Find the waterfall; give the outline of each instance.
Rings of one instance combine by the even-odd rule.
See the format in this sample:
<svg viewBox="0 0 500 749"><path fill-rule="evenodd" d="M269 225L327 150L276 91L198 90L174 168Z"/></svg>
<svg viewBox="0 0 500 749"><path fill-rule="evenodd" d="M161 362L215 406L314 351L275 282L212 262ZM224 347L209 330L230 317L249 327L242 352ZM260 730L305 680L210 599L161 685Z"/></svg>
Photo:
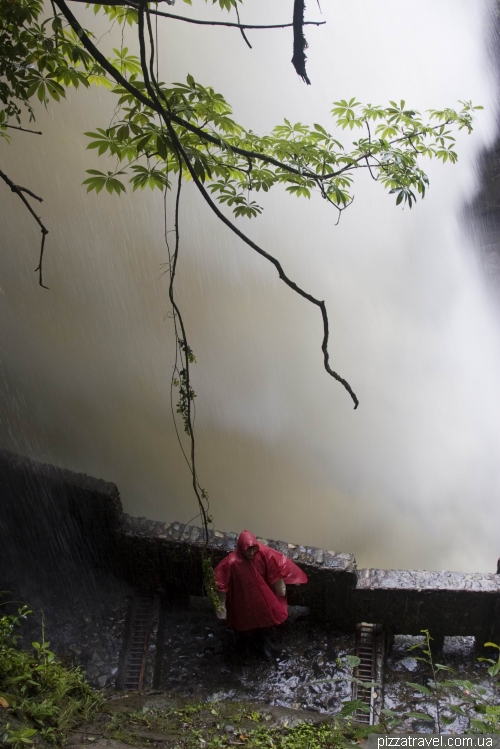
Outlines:
<svg viewBox="0 0 500 749"><path fill-rule="evenodd" d="M252 51L233 30L192 27L174 21L160 26L162 80L179 81L188 74L222 92L234 107L236 120L258 132L267 131L284 118L329 126L332 101L348 97L379 104L401 99L419 110L456 105L458 98L485 105L472 136L458 136L458 165L429 163L430 194L412 210L396 208L394 198L365 176L356 179L356 199L335 227L336 216L321 200L300 201L277 190L263 198L264 216L241 225L255 240L278 257L291 277L327 304L330 316L332 366L349 380L361 400L359 410L323 370L320 347L322 332L319 313L280 282L274 269L220 225L189 184L182 207L178 297L197 362L193 369L199 475L210 496L215 525L222 530L248 528L260 535L354 553L361 566L494 571L500 549L497 530L500 519L500 324L484 270L484 231L477 229L485 174L476 165L496 145L497 96L495 62L488 45L494 21L492 3L465 0L379 1L322 3L324 26L307 30L309 87L292 71L290 30L251 32ZM38 114L43 140L35 143L17 138L4 155L5 169L44 198L44 217L50 231L45 270L49 293L39 289L34 273L38 240L15 196L2 192L0 273L2 329L0 446L117 483L127 512L156 519L189 521L196 511L188 470L177 445L170 414L169 387L173 350L166 277L160 275L167 255L162 236L163 207L160 194L130 193L123 197L86 195L81 185L87 168L103 168L81 133L109 123L115 103L104 91L75 91L62 103ZM247 23L285 21L291 4L254 1L240 11ZM215 9L203 5L182 13L209 16ZM320 17L317 5L308 3L308 17ZM102 23L90 13L90 27Z"/></svg>

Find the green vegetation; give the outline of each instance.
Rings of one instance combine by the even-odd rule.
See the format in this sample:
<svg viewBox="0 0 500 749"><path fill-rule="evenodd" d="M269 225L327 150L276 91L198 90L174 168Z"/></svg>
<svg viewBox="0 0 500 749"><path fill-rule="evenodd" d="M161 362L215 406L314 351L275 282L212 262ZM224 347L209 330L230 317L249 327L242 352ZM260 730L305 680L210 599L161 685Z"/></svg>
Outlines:
<svg viewBox="0 0 500 749"><path fill-rule="evenodd" d="M426 709L435 714L431 715L423 710L407 711L384 708L375 711L377 725L368 726L355 722L356 713L369 713L369 707L358 698L344 703L341 711L335 718L337 725L341 725L345 736L357 741L366 737L369 733L378 732L390 733L401 731L409 719L435 723L435 730L440 733L447 730L459 716L467 719L470 727L468 733L482 734L489 733L500 733L500 682L495 680L500 673L500 646L490 642L485 643L485 647L495 648L498 652L498 658L478 658L478 661L491 664L486 671L492 680L490 690L475 683L469 679L447 678L456 676L455 670L447 665L435 663L432 645L433 640L428 629L422 629L423 640L409 648L409 652L416 661L424 664L429 677L425 684L407 681L405 685L423 696ZM373 682L365 682L355 676L356 670L361 661L357 656L348 655L343 658L337 658L338 667L347 666L351 671L350 677L342 676L342 680L348 678L351 683L368 689L372 687L378 690L381 685ZM313 682L317 684L332 681L332 679L320 679ZM414 655L412 651L417 651L419 655Z"/></svg>
<svg viewBox="0 0 500 749"><path fill-rule="evenodd" d="M218 588L216 583L213 563L213 559L207 555L202 559L203 579L203 583L207 596L215 611L219 611L221 606L218 594Z"/></svg>
<svg viewBox="0 0 500 749"><path fill-rule="evenodd" d="M80 668L68 668L61 663L50 649L50 643L45 641L42 630L41 642L33 642L31 652L18 648L19 626L31 612L27 606L21 606L16 614L3 614L0 618L0 740L16 747L33 743L39 737L52 744L62 744L69 729L79 721L87 719L102 707L103 698L89 686Z"/></svg>
<svg viewBox="0 0 500 749"><path fill-rule="evenodd" d="M108 703L88 685L80 668L67 668L56 658L42 632L41 642L33 642L31 652L19 648L19 627L31 612L25 605L16 613L0 616L0 743L11 747L64 745L69 732L76 728L99 748L99 739L115 739L131 746L161 745L178 749L225 749L231 746L244 746L250 749L335 749L356 744L372 732L390 733L399 730L407 719L436 720L436 730L445 730L459 715L470 720L470 733L500 733L500 710L496 681L493 692L468 680L443 677L455 675L451 668L434 662L429 631L423 629L424 641L411 649L420 652L415 658L425 665L431 678L425 684L408 682L408 686L424 695L427 709L434 713L434 717L422 711L406 712L381 709L377 726L360 725L354 718L356 711L364 708L358 699L345 702L340 713L327 719L319 715L303 720L304 714L284 710L262 709L252 703L226 701L185 703L165 697L151 698L135 694ZM498 659L479 659L489 663L488 674L495 681L500 671L500 654ZM340 665L355 669L358 659L347 655ZM486 643L500 652L499 645ZM352 675L352 681L363 684Z"/></svg>
<svg viewBox="0 0 500 749"><path fill-rule="evenodd" d="M177 708L165 709L145 708L141 711L120 712L114 714L104 727L103 736L124 742L132 746L148 744L148 735L158 740L158 734L162 734L166 742L182 749L220 749L234 745L257 749L268 747L276 749L334 749L346 745L347 740L345 731L340 724L333 721L309 723L303 721L291 726L284 717L278 726L271 713L254 709L242 703L223 702L219 703L193 703Z"/></svg>

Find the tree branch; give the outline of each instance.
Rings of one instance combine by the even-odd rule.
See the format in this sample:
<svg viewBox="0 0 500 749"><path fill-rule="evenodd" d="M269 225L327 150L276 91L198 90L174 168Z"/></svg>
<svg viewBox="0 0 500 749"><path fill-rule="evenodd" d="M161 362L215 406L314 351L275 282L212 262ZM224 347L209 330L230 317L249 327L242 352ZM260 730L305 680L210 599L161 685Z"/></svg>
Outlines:
<svg viewBox="0 0 500 749"><path fill-rule="evenodd" d="M278 272L280 279L298 294L321 309L324 335L321 348L323 353L325 371L345 388L353 400L355 409L359 406L358 399L348 382L330 368L328 347L329 335L329 322L325 302L317 299L300 287L287 276L278 260L261 248L235 226L220 210L211 198L197 175L173 128L167 118L165 122L171 138L188 169L193 180L203 197L217 217L248 245L274 265Z"/></svg>
<svg viewBox="0 0 500 749"><path fill-rule="evenodd" d="M39 263L35 271L39 273L39 285L46 289L50 288L43 284L42 273L42 266L45 243L46 236L49 232L22 193L25 192L37 200L43 203L43 199L36 195L28 189L15 184L12 181L1 169L0 171L0 178L10 187L11 191L18 195L39 226L42 234L41 245L39 259Z"/></svg>
<svg viewBox="0 0 500 749"><path fill-rule="evenodd" d="M220 140L201 131L164 109L160 104L149 84L148 91L153 100L145 96L122 76L107 60L91 41L71 11L63 0L53 0L79 37L84 46L111 76L142 103L160 114L164 121L168 131L201 194L219 219L225 224L247 244L273 264L278 271L280 278L293 290L320 308L323 320L324 333L322 347L325 369L334 379L341 383L351 396L356 408L359 402L348 382L330 368L329 361L328 343L329 335L329 323L325 303L315 298L303 290L287 277L278 260L263 250L238 229L217 207L198 178L172 126L172 122L179 124L208 141L220 146ZM300 174L299 169L294 169L261 154L247 151L243 149L233 148L232 150L248 158L254 158L274 164L296 174ZM141 39L141 63L145 79L149 80L145 55L144 38Z"/></svg>
<svg viewBox="0 0 500 749"><path fill-rule="evenodd" d="M68 22L77 34L83 45L99 64L109 73L112 78L144 105L183 128L196 135L201 139L218 147L223 147L221 139L193 125L187 121L171 112L167 112L155 96L153 99L146 96L123 76L107 59L91 40L64 0L54 0ZM331 172L324 175L318 175L308 170L302 171L268 155L235 146L230 146L233 152L248 159L254 159L272 165L289 173L322 181L338 176L352 167L351 163L335 172ZM364 160L366 156L370 157L373 154L369 153L359 157L356 162ZM77 3L84 0L71 0ZM414 134L407 137L416 137Z"/></svg>
<svg viewBox="0 0 500 749"><path fill-rule="evenodd" d="M161 11L149 7L148 12L153 15L179 20L188 23L199 25L230 27L240 29L249 29L262 30L288 28L293 26L293 23L262 25L243 24L238 23L200 20ZM129 2L125 0L107 0L105 5L124 7L129 7L135 10L139 9L139 3ZM304 21L303 25L313 25L317 26L326 24L326 21ZM69 0L73 2L88 4L88 0ZM89 4L97 4L92 2Z"/></svg>
<svg viewBox="0 0 500 749"><path fill-rule="evenodd" d="M310 81L307 75L305 64L306 60L305 50L308 46L303 30L304 24L305 0L294 0L293 24L293 52L292 63L297 73L306 84L310 85Z"/></svg>
<svg viewBox="0 0 500 749"><path fill-rule="evenodd" d="M238 25L240 29L242 37L249 48L252 49L252 46L247 37L244 30L244 26L243 28L240 21L239 11L236 3L235 8L238 21Z"/></svg>
<svg viewBox="0 0 500 749"><path fill-rule="evenodd" d="M140 102L160 115L168 117L171 121L196 135L203 140L221 148L222 144L221 139L204 131L171 112L167 112L162 106L146 96L132 84L113 66L93 43L64 0L54 0L68 22L77 34L84 47L105 70L110 74L112 78L136 98ZM231 145L231 150L239 155L271 164L288 172L300 176L304 176L299 170L265 154L248 150ZM81 0L72 0L78 2Z"/></svg>
<svg viewBox="0 0 500 749"><path fill-rule="evenodd" d="M14 129L28 133L40 135L44 134L40 131L36 131L24 128L20 126L16 126L7 124L1 125L3 129L4 128Z"/></svg>

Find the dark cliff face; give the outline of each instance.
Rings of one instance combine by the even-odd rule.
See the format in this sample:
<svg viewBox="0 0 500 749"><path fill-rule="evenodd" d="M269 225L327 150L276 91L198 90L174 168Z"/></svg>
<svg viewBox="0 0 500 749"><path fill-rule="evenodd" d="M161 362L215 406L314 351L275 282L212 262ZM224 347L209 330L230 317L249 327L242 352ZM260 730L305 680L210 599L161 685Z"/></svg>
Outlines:
<svg viewBox="0 0 500 749"><path fill-rule="evenodd" d="M497 288L500 284L500 110L498 114L496 139L492 146L481 154L477 165L479 174L479 191L472 202L466 208L466 220L476 246L481 264L488 278ZM500 101L500 5L495 2L489 36L486 42L489 46L492 72L496 79L496 91L497 107Z"/></svg>

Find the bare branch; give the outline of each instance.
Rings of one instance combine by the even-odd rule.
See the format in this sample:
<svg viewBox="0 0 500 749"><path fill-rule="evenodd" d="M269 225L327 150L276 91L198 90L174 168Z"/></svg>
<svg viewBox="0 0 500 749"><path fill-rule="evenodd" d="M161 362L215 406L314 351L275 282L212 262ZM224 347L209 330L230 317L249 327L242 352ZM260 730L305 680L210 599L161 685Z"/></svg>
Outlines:
<svg viewBox="0 0 500 749"><path fill-rule="evenodd" d="M33 193L29 190L13 183L11 179L0 169L0 178L10 187L11 191L18 195L30 213L34 218L39 226L42 234L41 245L39 259L39 263L35 271L39 273L39 285L46 289L50 288L43 284L42 273L42 266L45 243L46 236L49 232L22 193L25 192L37 200L41 202L43 199Z"/></svg>
<svg viewBox="0 0 500 749"><path fill-rule="evenodd" d="M263 25L245 24L227 22L207 21L198 19L194 19L173 14L166 12L149 9L150 14L182 21L188 23L199 25L203 25L229 27L242 29L263 30L267 30L289 28L293 26L293 23ZM304 25L312 25L316 26L325 25L327 21L304 21ZM70 0L77 2L87 2L87 0ZM121 5L121 2L116 2L115 5Z"/></svg>
<svg viewBox="0 0 500 749"><path fill-rule="evenodd" d="M37 195L27 188L18 185L19 190L26 193L35 199L40 202L43 202L43 199Z"/></svg>
<svg viewBox="0 0 500 749"><path fill-rule="evenodd" d="M5 124L1 126L4 128L15 129L24 132L34 134L41 135L44 134L40 131L36 131L24 128L20 126L16 126L7 124Z"/></svg>
<svg viewBox="0 0 500 749"><path fill-rule="evenodd" d="M238 7L237 8L237 3L235 6L238 22L238 24L240 28L241 34L244 40L250 49L252 49L252 46L249 41L245 33L244 29L241 25Z"/></svg>
<svg viewBox="0 0 500 749"><path fill-rule="evenodd" d="M263 25L245 24L226 22L201 20L161 11L150 8L148 10L149 14L181 21L197 25L202 25L228 27L240 29L248 29L263 30L287 28L292 27L293 23ZM107 0L105 4L112 6L129 7L135 10L139 9L139 3L129 2L126 0ZM303 25L312 25L317 26L326 24L326 21L304 21ZM88 4L88 0L69 0L73 2Z"/></svg>

